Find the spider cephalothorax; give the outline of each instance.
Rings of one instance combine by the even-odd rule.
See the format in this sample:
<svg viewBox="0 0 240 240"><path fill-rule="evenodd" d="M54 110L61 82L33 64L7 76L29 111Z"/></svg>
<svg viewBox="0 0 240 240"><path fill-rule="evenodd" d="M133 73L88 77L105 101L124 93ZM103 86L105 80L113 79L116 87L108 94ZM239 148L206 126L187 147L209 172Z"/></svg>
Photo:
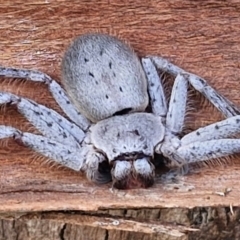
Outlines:
<svg viewBox="0 0 240 240"><path fill-rule="evenodd" d="M45 74L40 72L29 70L0 67L0 75L6 77L23 78L47 84L56 101L63 110L70 120L62 116L55 111L25 98L19 97L10 93L0 92L0 104L12 103L16 105L19 112L25 116L43 135L38 135L21 131L9 126L0 126L0 138L14 137L18 141L34 150L58 163L77 171L84 171L89 179L98 183L104 183L113 180L113 186L118 188L149 187L154 183L154 167L152 163L155 153L161 154L168 159L169 166L180 168L192 162L204 161L233 154L240 151L240 140L232 138L233 135L240 132L240 121L239 110L230 101L223 97L207 84L205 80L193 74L188 73L164 59L159 57L138 58L131 48L116 38L103 34L87 34L76 39L65 53L62 64L62 79L66 92L61 87L58 83ZM177 137L182 133L186 108L188 84L204 95L214 106L220 110L227 119L194 131L181 138ZM175 79L168 107L162 82L157 71L170 73ZM150 102L152 112L148 113L144 112Z"/></svg>

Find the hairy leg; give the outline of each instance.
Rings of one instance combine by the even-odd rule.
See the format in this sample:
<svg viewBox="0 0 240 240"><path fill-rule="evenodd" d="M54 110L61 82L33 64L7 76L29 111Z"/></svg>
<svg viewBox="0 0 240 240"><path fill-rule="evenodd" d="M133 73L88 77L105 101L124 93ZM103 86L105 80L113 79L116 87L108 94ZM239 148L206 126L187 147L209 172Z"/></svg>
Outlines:
<svg viewBox="0 0 240 240"><path fill-rule="evenodd" d="M171 63L167 60L163 58L154 56L151 56L150 58L156 67L162 71L170 74L176 76L180 73L184 73L185 76L188 81L193 87L207 98L225 117L231 117L240 114L240 109L234 105L231 101L224 97L220 94L213 88L209 85L208 85L207 81L200 77L191 73L189 73Z"/></svg>
<svg viewBox="0 0 240 240"><path fill-rule="evenodd" d="M167 111L167 106L166 99L164 91L162 84L162 81L159 76L155 67L150 59L146 58L142 58L142 63L144 71L145 71L148 82L148 92L149 92L152 111L154 114L162 117L166 117Z"/></svg>
<svg viewBox="0 0 240 240"><path fill-rule="evenodd" d="M25 69L20 69L10 68L0 67L0 76L12 78L20 78L32 81L41 82L47 84L50 92L51 92L56 101L68 117L79 126L84 130L87 130L90 124L88 120L77 110L71 102L66 93L64 89L54 80L49 76L48 75L38 71L29 70Z"/></svg>
<svg viewBox="0 0 240 240"><path fill-rule="evenodd" d="M240 139L233 139L234 135L240 134L240 116L235 116L219 122L206 126L188 134L181 139L179 146L167 154L169 158L176 162L175 166L179 165L179 166L190 163L195 162L199 162L229 156L233 154L240 153Z"/></svg>
<svg viewBox="0 0 240 240"><path fill-rule="evenodd" d="M186 113L187 93L188 87L188 83L185 78L186 77L182 74L178 74L174 82L171 95L168 112L167 111L166 125L167 129L171 131L172 134L177 134L181 133L184 125L184 121Z"/></svg>
<svg viewBox="0 0 240 240"><path fill-rule="evenodd" d="M69 121L63 117L55 111L37 103L31 100L26 99L15 95L10 93L0 92L0 104L5 104L10 103L15 105L20 113L24 115L28 121L32 123L42 134L49 138L68 145L77 146L83 141L85 134L77 125Z"/></svg>
<svg viewBox="0 0 240 240"><path fill-rule="evenodd" d="M8 126L0 125L0 139L12 138L18 143L27 147L57 163L68 168L72 169L76 171L81 171L85 172L88 179L95 182L100 184L105 183L111 181L111 176L109 167L105 165L107 162L105 157L100 153L96 152L92 145L83 142L79 147L68 145L65 143L61 143L43 136L21 131L15 128Z"/></svg>
<svg viewBox="0 0 240 240"><path fill-rule="evenodd" d="M85 159L84 152L79 148L73 147L64 143L60 143L58 142L43 136L21 131L15 128L7 126L0 125L0 139L8 138L11 137L15 139L18 143L28 147L33 150L43 155L64 166L72 169L76 171L79 171L83 169L85 164Z"/></svg>

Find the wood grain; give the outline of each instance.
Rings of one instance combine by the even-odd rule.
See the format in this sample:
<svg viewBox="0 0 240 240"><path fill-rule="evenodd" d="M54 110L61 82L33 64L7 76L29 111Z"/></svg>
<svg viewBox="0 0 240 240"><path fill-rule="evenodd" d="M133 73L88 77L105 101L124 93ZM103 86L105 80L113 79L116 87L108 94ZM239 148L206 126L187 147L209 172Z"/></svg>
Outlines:
<svg viewBox="0 0 240 240"><path fill-rule="evenodd" d="M102 32L111 34L119 37L130 44L140 56L152 54L165 57L185 69L203 77L222 94L240 106L240 98L239 94L240 84L239 78L240 74L240 18L239 14L240 8L238 1L182 1L178 0L162 1L122 1L114 0L104 1L26 0L2 1L0 3L0 65L40 70L47 73L61 83L60 65L62 56L67 46L76 36L90 32ZM71 211L98 212L103 210L120 209L185 209L191 211L197 208L212 208L223 207L237 209L240 205L239 183L240 175L240 165L237 159L231 164L200 168L197 172L181 178L176 186L162 183L158 175L155 186L149 189L138 189L125 191L111 190L111 184L98 186L88 182L85 177L80 174L61 167L50 167L42 161L38 161L31 151L11 141L1 143L0 156L0 213L13 213L73 210ZM1 91L9 91L33 99L38 102L61 112L45 86L38 84L13 80L1 79L0 86ZM196 103L196 109L189 123L193 128L199 127L221 119L220 114L213 112L209 108L201 109ZM0 116L0 124L8 124L24 130L32 129L30 124L25 121L12 106L7 106ZM220 194L228 188L232 190L225 197ZM177 223L189 226L186 222L176 221ZM170 217L167 221L173 222ZM177 217L173 212L171 216ZM173 239L186 239L178 237Z"/></svg>

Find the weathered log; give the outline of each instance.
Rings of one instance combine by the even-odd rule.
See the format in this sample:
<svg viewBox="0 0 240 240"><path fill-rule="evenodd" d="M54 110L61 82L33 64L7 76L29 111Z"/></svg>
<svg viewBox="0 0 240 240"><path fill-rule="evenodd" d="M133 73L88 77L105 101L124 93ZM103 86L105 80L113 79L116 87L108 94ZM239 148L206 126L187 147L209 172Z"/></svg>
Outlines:
<svg viewBox="0 0 240 240"><path fill-rule="evenodd" d="M122 191L111 189L111 184L97 186L88 182L84 176L68 169L39 162L34 154L27 149L16 144L13 140L2 142L0 150L0 214L1 218L0 239L172 239L240 239L240 201L239 187L240 171L239 158L225 164L212 164L208 167L197 168L197 172L181 178L176 184L164 184L158 175L155 185L151 188ZM130 43L140 56L152 54L163 56L185 69L203 77L222 94L240 106L239 90L240 86L239 48L240 44L240 5L235 1L119 1L45 1L17 0L19 1L3 1L0 5L0 65L41 70L61 82L60 69L61 58L67 46L75 36L90 32L101 32L113 34ZM8 91L22 95L61 112L44 85L33 83L1 79L0 85L1 91ZM195 109L188 124L190 128L196 128L221 119L221 115L209 108L201 109L202 104L196 104ZM35 131L13 107L9 106L1 110L0 124L7 124L21 129Z"/></svg>

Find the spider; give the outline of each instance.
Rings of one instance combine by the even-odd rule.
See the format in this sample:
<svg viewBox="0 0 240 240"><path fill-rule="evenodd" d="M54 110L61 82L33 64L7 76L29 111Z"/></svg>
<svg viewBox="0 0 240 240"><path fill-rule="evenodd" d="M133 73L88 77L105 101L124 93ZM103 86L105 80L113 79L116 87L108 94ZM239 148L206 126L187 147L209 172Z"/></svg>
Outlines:
<svg viewBox="0 0 240 240"><path fill-rule="evenodd" d="M55 111L28 99L6 92L0 92L0 104L14 104L20 113L40 131L41 135L21 131L10 126L0 125L0 139L12 137L18 142L62 165L77 171L83 171L89 180L99 183L106 183L112 180L114 188L125 189L140 187L146 188L153 185L155 172L153 161L155 153L163 155L167 159L167 165L171 168L182 169L189 164L227 156L235 153L240 152L240 140L231 137L240 131L240 122L239 109L227 99L222 96L203 79L172 64L168 60L155 56L146 57L139 59L130 46L115 37L104 34L87 34L76 38L67 50L62 60L62 81L66 92L57 82L47 75L38 71L0 67L0 76L26 79L47 84L51 93L68 118L63 117ZM179 136L183 129L186 111L187 93L189 85L205 96L227 119L196 130L180 138ZM157 71L166 72L175 78L168 107L161 77ZM151 112L144 112L150 102Z"/></svg>

